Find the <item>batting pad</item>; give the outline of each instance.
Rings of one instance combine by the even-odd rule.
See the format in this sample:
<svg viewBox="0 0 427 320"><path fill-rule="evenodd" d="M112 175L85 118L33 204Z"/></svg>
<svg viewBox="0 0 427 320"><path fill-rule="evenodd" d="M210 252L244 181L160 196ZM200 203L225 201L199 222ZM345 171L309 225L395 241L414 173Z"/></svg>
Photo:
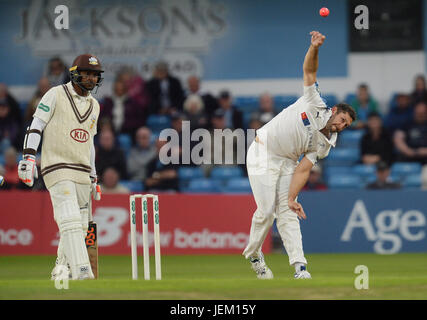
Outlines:
<svg viewBox="0 0 427 320"><path fill-rule="evenodd" d="M57 205L56 219L60 232L63 249L68 262L70 264L73 280L85 278L93 278L93 276L85 243L85 235L82 229L82 224L80 210L77 204L71 200L66 200Z"/></svg>

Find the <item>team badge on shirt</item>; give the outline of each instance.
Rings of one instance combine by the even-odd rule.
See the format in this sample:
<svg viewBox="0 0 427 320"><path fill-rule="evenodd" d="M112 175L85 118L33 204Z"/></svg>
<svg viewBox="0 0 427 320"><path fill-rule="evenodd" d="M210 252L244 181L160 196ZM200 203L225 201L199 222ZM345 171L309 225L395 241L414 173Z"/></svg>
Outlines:
<svg viewBox="0 0 427 320"><path fill-rule="evenodd" d="M301 117L304 124L304 126L309 126L310 124L310 122L305 112L303 112L302 114L301 112Z"/></svg>
<svg viewBox="0 0 427 320"><path fill-rule="evenodd" d="M95 125L96 117L93 113L91 117L91 122L90 129L93 129L94 123Z"/></svg>

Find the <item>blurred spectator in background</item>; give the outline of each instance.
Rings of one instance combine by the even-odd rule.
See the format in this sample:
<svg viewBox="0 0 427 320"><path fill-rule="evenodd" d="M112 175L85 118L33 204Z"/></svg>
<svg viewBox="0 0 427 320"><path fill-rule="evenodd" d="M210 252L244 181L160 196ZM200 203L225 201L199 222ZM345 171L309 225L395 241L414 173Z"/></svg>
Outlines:
<svg viewBox="0 0 427 320"><path fill-rule="evenodd" d="M214 114L211 121L212 126L211 135L211 141L210 146L211 144L211 162L213 165L216 159L221 159L221 164L225 164L225 143L224 138L221 144L215 144L215 137L214 130L221 130L225 136L225 132L223 132L227 127L226 126L225 114L222 109L218 109Z"/></svg>
<svg viewBox="0 0 427 320"><path fill-rule="evenodd" d="M255 118L256 119L252 119L249 123L249 128L252 129L257 130L263 126L264 124L259 119Z"/></svg>
<svg viewBox="0 0 427 320"><path fill-rule="evenodd" d="M199 128L206 128L208 125L208 118L204 110L204 104L202 99L197 95L189 95L184 102L184 107L183 105L185 115L188 121L190 121L190 127L192 131Z"/></svg>
<svg viewBox="0 0 427 320"><path fill-rule="evenodd" d="M115 140L114 133L110 130L104 130L99 133L99 144L96 151L96 168L97 174L100 178L104 172L108 167L112 167L118 171L119 175L119 180L127 180L127 169L125 156L122 150L115 145Z"/></svg>
<svg viewBox="0 0 427 320"><path fill-rule="evenodd" d="M384 120L384 126L388 129L390 133L394 133L395 130L404 127L410 122L412 118L413 108L411 107L411 103L410 96L403 93L399 93L396 97L396 105L392 105L387 114Z"/></svg>
<svg viewBox="0 0 427 320"><path fill-rule="evenodd" d="M272 96L268 93L264 93L260 96L259 101L259 110L255 112L251 115L251 120L256 119L260 120L263 124L265 124L271 120L277 113L275 112L274 105L274 101Z"/></svg>
<svg viewBox="0 0 427 320"><path fill-rule="evenodd" d="M144 182L145 187L146 191L179 191L179 185L178 174L177 170L178 166L171 163L166 165L161 162L159 158L160 149L168 142L164 141L158 140L156 142L156 156L147 166L147 178Z"/></svg>
<svg viewBox="0 0 427 320"><path fill-rule="evenodd" d="M316 164L311 168L307 183L306 184L303 188L302 190L308 191L312 191L327 190L327 186L322 180L322 171L321 167L317 164Z"/></svg>
<svg viewBox="0 0 427 320"><path fill-rule="evenodd" d="M10 108L10 113L11 119L12 119L20 125L22 124L22 116L20 107L17 101L11 94L8 90L6 84L2 83L0 83L0 101L6 101Z"/></svg>
<svg viewBox="0 0 427 320"><path fill-rule="evenodd" d="M179 137L180 144L182 144L182 121L184 121L188 120L184 113L178 112L173 112L171 115L171 128L175 130L178 133Z"/></svg>
<svg viewBox="0 0 427 320"><path fill-rule="evenodd" d="M233 100L231 95L229 91L223 89L219 95L218 101L220 108L224 111L225 117L225 122L226 127L232 129L243 128L243 114L238 109L233 106Z"/></svg>
<svg viewBox="0 0 427 320"><path fill-rule="evenodd" d="M212 129L210 131L210 140L203 140L211 149L210 159L207 158L209 164L203 164L202 167L206 176L209 176L212 169L218 166L233 166L237 165L238 156L238 152L242 152L241 158L245 159L245 155L246 149L244 148L246 139L243 131L242 136L236 138L231 130L227 130L224 110L221 108L215 111L211 120ZM243 146L242 150L238 149L238 144ZM222 136L221 140L217 139L219 138L219 132ZM219 130L216 135L215 130Z"/></svg>
<svg viewBox="0 0 427 320"><path fill-rule="evenodd" d="M135 139L136 141L136 146L132 148L129 155L127 159L127 166L129 178L131 180L135 180L142 181L146 179L147 164L153 160L157 155L155 146L151 144L151 132L149 128L145 127L142 127L137 130Z"/></svg>
<svg viewBox="0 0 427 320"><path fill-rule="evenodd" d="M127 95L131 98L137 101L137 103L144 106L144 108L148 108L149 96L147 90L147 86L145 81L133 68L129 67L124 67L118 72L118 76L125 85L127 91Z"/></svg>
<svg viewBox="0 0 427 320"><path fill-rule="evenodd" d="M215 110L219 107L218 102L214 96L209 93L205 92L202 92L200 88L200 78L194 75L187 78L187 84L188 89L187 93L187 97L191 95L195 95L199 96L202 100L204 105L204 109L206 114L210 118Z"/></svg>
<svg viewBox="0 0 427 320"><path fill-rule="evenodd" d="M48 78L49 82L52 87L67 83L70 81L70 76L69 71L62 59L59 57L54 57L49 60L47 69L46 74L47 79Z"/></svg>
<svg viewBox="0 0 427 320"><path fill-rule="evenodd" d="M141 106L143 107L146 114L148 114L149 100L149 95L147 89L146 82L140 75L136 74L128 81L124 80L128 90L128 96L134 100Z"/></svg>
<svg viewBox="0 0 427 320"><path fill-rule="evenodd" d="M402 187L399 183L395 183L391 181L390 180L390 169L389 165L385 162L381 161L377 163L376 168L376 172L377 180L367 185L366 188L371 190L378 189L398 189Z"/></svg>
<svg viewBox="0 0 427 320"><path fill-rule="evenodd" d="M378 107L378 103L373 99L369 92L368 84L360 84L358 87L355 100L351 101L351 105L356 112L357 116L356 121L353 122L352 127L358 129L365 128L367 120L370 113L375 112L379 113Z"/></svg>
<svg viewBox="0 0 427 320"><path fill-rule="evenodd" d="M150 97L149 114L169 114L173 111L182 110L182 107L184 99L184 92L181 83L179 79L169 74L168 65L164 62L158 62L155 66L152 78L147 83L147 89Z"/></svg>
<svg viewBox="0 0 427 320"><path fill-rule="evenodd" d="M104 97L100 104L100 119L109 118L116 134L128 134L134 137L137 129L145 124L145 121L148 115L148 98L145 93L144 89L145 84L140 77L128 70L120 72L117 76L113 84L113 90L111 96Z"/></svg>
<svg viewBox="0 0 427 320"><path fill-rule="evenodd" d="M407 125L401 129L396 130L394 137L394 144L398 151L397 161L415 161L423 164L427 164L427 104L423 102L419 102L415 107L412 121Z"/></svg>
<svg viewBox="0 0 427 320"><path fill-rule="evenodd" d="M33 115L40 101L43 96L51 87L49 80L47 77L42 77L38 82L37 88L36 91L28 104L26 109L25 112L24 121L24 125L25 127L31 123Z"/></svg>
<svg viewBox="0 0 427 320"><path fill-rule="evenodd" d="M182 139L183 121L187 121L187 119L184 113L178 112L173 112L171 115L171 129L175 130L175 131L178 135L179 141L180 153L182 150ZM190 141L190 151L192 147L192 146L198 143L198 141Z"/></svg>
<svg viewBox="0 0 427 320"><path fill-rule="evenodd" d="M103 117L105 118L100 118L99 122L98 123L99 128L98 131L99 132L106 130L110 130L114 132L114 128L111 119L107 117ZM98 139L98 135L97 136L96 134L95 139Z"/></svg>
<svg viewBox="0 0 427 320"><path fill-rule="evenodd" d="M419 102L426 102L427 104L427 94L426 81L424 75L417 75L414 82L414 89L412 93L411 94L411 104L414 105L418 103Z"/></svg>
<svg viewBox="0 0 427 320"><path fill-rule="evenodd" d="M367 165L374 164L380 161L385 161L389 165L391 165L393 161L393 154L394 148L391 134L383 127L381 115L377 112L373 112L368 115L367 122L366 130L361 140L361 149L362 163Z"/></svg>
<svg viewBox="0 0 427 320"><path fill-rule="evenodd" d="M124 193L130 193L130 190L128 189L124 186L119 183L120 177L118 172L115 168L111 167L107 167L103 173L101 179L102 180L101 187L101 192L105 194Z"/></svg>
<svg viewBox="0 0 427 320"><path fill-rule="evenodd" d="M8 100L0 100L0 153L2 153L11 146L13 146L17 149L19 148L20 142L18 141L19 135L20 126L18 122L12 117L10 110L11 109L7 101Z"/></svg>
<svg viewBox="0 0 427 320"><path fill-rule="evenodd" d="M252 119L249 123L248 129L255 130L255 132L251 133L251 138L250 140L248 136L247 138L247 148L249 148L249 147L256 135L256 130L257 130L263 126L263 124L260 120L255 118L256 119ZM247 131L247 136L249 133L249 131ZM246 173L246 170L245 171Z"/></svg>
<svg viewBox="0 0 427 320"><path fill-rule="evenodd" d="M17 150L13 147L9 147L3 152L4 158L4 167L0 169L0 174L3 175L5 181L4 184L0 190L24 189L26 186L20 180L18 175L17 156Z"/></svg>

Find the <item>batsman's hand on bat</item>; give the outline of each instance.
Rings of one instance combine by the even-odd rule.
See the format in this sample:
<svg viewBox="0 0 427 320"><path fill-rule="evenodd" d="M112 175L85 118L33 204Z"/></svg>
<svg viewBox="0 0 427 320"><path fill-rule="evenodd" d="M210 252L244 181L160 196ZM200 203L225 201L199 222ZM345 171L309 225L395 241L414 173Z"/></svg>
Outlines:
<svg viewBox="0 0 427 320"><path fill-rule="evenodd" d="M293 200L288 200L288 205L291 210L297 214L299 219L306 219L306 217L305 213L301 204Z"/></svg>
<svg viewBox="0 0 427 320"><path fill-rule="evenodd" d="M18 175L20 180L27 185L27 186L32 187L36 178L38 178L38 172L36 164L36 160L34 155L24 155L23 159L19 161L18 168Z"/></svg>
<svg viewBox="0 0 427 320"><path fill-rule="evenodd" d="M101 200L101 188L99 184L96 182L98 181L96 176L92 176L90 177L91 181L91 192L94 200L98 201Z"/></svg>

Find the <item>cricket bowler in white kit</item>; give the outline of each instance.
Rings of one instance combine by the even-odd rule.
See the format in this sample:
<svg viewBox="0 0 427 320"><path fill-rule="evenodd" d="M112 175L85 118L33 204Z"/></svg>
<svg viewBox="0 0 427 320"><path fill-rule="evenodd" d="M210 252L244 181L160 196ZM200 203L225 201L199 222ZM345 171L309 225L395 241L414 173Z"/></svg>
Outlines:
<svg viewBox="0 0 427 320"><path fill-rule="evenodd" d="M295 267L295 278L300 279L312 278L306 267L307 261L304 256L299 219L307 219L302 206L297 201L297 196L307 181L311 169L318 159L325 158L329 153L331 146L335 147L338 133L351 125L356 116L354 111L349 105L342 103L338 104L331 108L326 106L319 93L316 80L316 75L318 67L318 49L324 42L325 36L316 31L311 31L311 44L306 54L303 67L304 94L293 104L286 108L261 128L257 130L257 136L249 148L247 156L247 167L249 179L257 207L252 219L249 241L243 253L246 259L250 259L252 268L256 272L258 279L273 279L273 274L266 264L261 249L264 241L275 219L280 235L289 258L289 263ZM303 154L302 160L298 161Z"/></svg>
<svg viewBox="0 0 427 320"><path fill-rule="evenodd" d="M23 159L19 162L18 171L20 179L29 186L33 186L34 178L38 175L35 163L35 157L43 132L43 138L41 154L41 173L50 195L54 213L54 218L58 226L60 235L56 264L52 272L52 280L62 280L70 278L74 280L94 279L85 243L85 237L91 216L90 207L90 198L92 193L95 200L100 200L100 189L97 188L95 162L94 136L97 132L97 122L100 109L97 100L92 97L91 91L102 82L101 74L103 70L97 57L89 54L77 56L70 70L71 81L66 84L53 87L43 96L33 116L33 120L25 136L24 142Z"/></svg>

